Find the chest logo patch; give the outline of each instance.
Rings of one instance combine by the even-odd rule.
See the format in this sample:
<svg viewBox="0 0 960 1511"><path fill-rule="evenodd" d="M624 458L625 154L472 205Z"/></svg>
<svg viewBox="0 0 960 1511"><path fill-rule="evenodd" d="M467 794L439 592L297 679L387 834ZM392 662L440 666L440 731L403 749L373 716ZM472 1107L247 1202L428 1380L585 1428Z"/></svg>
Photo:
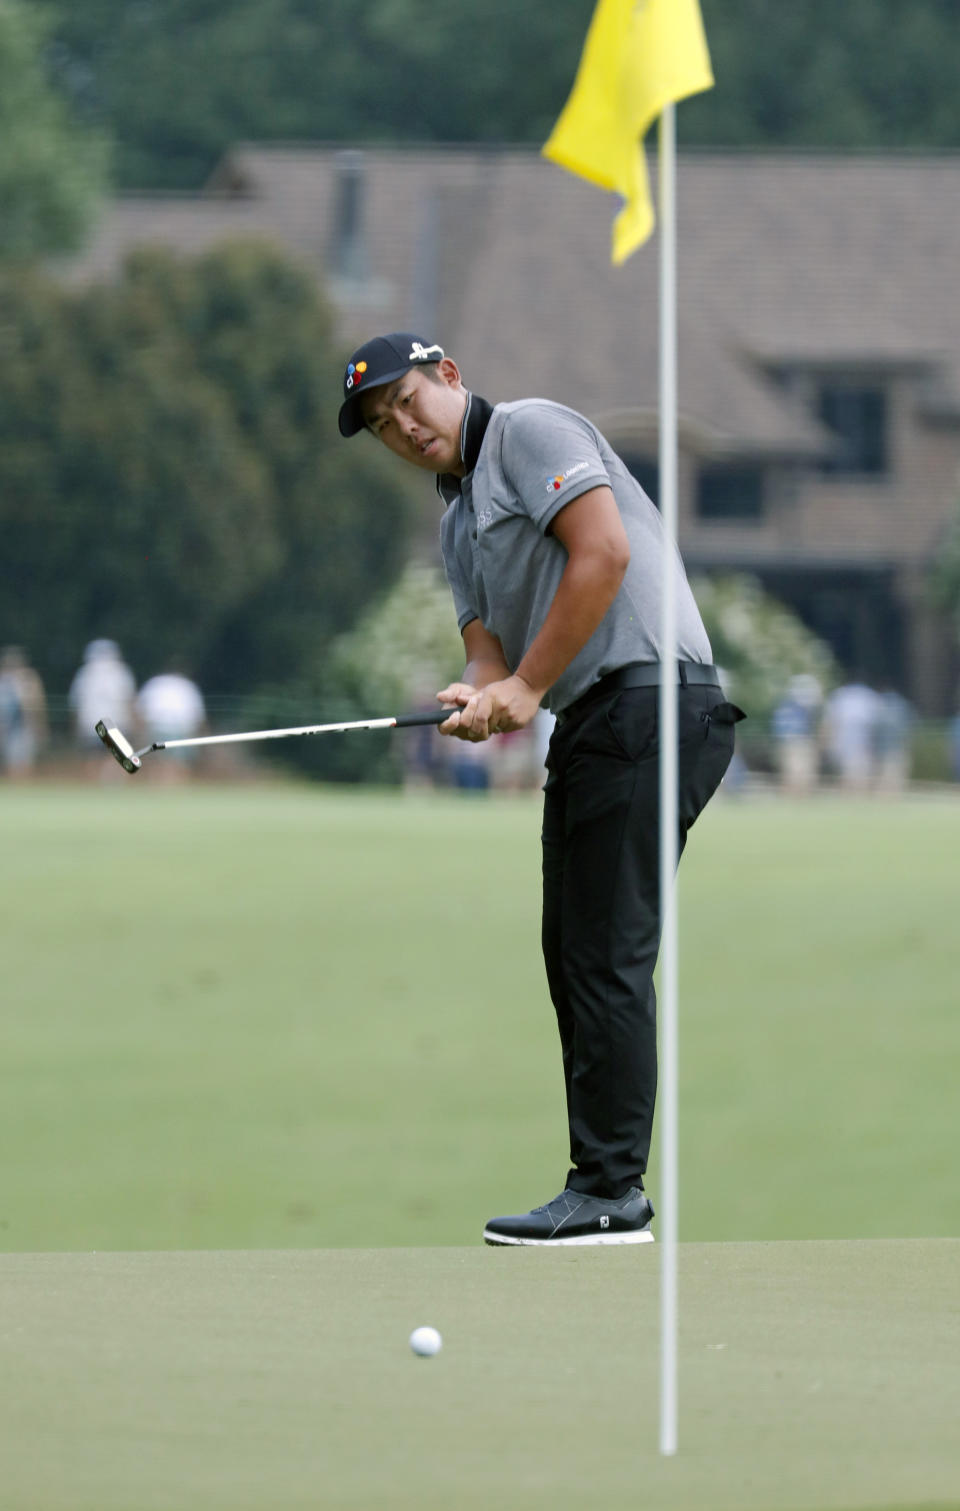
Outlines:
<svg viewBox="0 0 960 1511"><path fill-rule="evenodd" d="M566 472L548 477L546 481L546 492L558 491L567 480L589 468L589 464L586 460L566 470Z"/></svg>

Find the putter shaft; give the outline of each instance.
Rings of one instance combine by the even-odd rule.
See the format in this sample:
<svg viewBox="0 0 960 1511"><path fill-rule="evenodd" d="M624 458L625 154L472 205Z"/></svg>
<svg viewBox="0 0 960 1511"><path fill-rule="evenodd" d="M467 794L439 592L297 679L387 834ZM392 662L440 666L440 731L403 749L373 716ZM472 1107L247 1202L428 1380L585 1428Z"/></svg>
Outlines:
<svg viewBox="0 0 960 1511"><path fill-rule="evenodd" d="M220 735L214 735L154 742L137 751L117 727L107 725L105 720L97 721L95 732L120 765L131 775L141 768L142 757L153 752L167 749L259 741L311 735L442 723L456 709L448 707L403 715L362 720Z"/></svg>

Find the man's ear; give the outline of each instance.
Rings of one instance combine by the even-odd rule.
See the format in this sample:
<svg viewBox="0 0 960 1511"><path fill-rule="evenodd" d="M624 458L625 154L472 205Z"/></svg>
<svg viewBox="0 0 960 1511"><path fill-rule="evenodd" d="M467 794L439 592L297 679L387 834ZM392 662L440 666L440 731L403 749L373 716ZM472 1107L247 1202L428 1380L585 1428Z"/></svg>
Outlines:
<svg viewBox="0 0 960 1511"><path fill-rule="evenodd" d="M445 357L437 364L437 371L448 385L455 388L463 386L460 373L456 364L452 359Z"/></svg>

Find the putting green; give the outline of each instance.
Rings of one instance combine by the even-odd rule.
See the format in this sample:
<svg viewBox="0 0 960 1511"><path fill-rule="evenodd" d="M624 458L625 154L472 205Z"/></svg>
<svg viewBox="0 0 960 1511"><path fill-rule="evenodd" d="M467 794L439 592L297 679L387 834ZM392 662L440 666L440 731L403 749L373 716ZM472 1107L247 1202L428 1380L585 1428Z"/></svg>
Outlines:
<svg viewBox="0 0 960 1511"><path fill-rule="evenodd" d="M960 1495L960 1240L944 1239L683 1245L680 1250L680 1452L664 1460L658 1453L658 1248L556 1251L462 1248L10 1255L0 1257L0 1403L4 1424L2 1503L6 1511L292 1511L297 1508L471 1511L475 1508L784 1508L945 1507ZM410 1329L424 1322L440 1327L446 1343L436 1359L417 1359L406 1346Z"/></svg>

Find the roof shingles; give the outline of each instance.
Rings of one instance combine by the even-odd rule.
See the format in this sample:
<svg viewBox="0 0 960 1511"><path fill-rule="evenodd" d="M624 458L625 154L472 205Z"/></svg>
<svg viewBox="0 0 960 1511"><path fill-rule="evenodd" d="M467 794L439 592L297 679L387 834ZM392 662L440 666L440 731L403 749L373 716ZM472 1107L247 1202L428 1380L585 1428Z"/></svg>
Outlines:
<svg viewBox="0 0 960 1511"><path fill-rule="evenodd" d="M823 431L766 369L791 366L929 365L930 406L948 421L960 390L960 302L956 295L957 248L960 244L960 157L720 154L683 152L677 175L680 411L691 443L706 451L810 455L824 446ZM641 419L657 410L658 260L650 247L616 270L609 263L609 224L617 202L525 149L365 148L365 223L370 276L369 287L336 283L340 336L350 346L380 328L410 328L433 318L435 335L468 366L467 380L499 399L540 392L597 416ZM335 236L336 175L341 146L282 147L240 146L227 156L205 193L183 197L125 197L108 207L88 247L65 271L71 281L112 276L129 247L155 239L194 253L229 235L267 235L329 275Z"/></svg>

